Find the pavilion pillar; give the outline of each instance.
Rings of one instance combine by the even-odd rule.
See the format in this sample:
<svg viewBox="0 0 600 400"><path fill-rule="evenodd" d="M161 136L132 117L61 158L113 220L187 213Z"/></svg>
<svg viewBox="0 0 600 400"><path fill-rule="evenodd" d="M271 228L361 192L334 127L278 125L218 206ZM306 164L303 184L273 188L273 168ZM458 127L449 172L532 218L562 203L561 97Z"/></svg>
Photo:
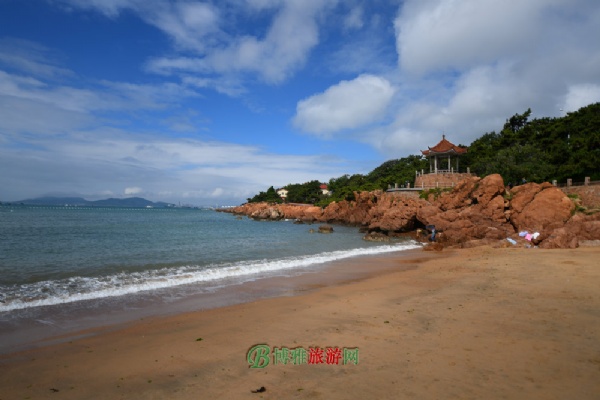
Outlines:
<svg viewBox="0 0 600 400"><path fill-rule="evenodd" d="M449 154L448 156L448 171L450 171L451 167L451 158Z"/></svg>
<svg viewBox="0 0 600 400"><path fill-rule="evenodd" d="M437 175L438 166L437 165L437 155L434 155L434 166L435 166L434 170Z"/></svg>

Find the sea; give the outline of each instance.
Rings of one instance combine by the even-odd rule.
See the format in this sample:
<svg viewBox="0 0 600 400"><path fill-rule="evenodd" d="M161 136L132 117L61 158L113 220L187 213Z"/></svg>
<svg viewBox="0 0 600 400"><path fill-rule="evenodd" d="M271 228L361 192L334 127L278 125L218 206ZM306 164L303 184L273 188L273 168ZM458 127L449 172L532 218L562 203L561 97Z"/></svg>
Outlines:
<svg viewBox="0 0 600 400"><path fill-rule="evenodd" d="M364 241L356 227L335 226L332 234L312 233L318 230L318 225L297 224L292 221L258 221L208 209L186 208L133 208L56 206L52 207L1 204L0 209L0 353L13 351L57 335L145 316L168 314L178 304L188 304L189 308L200 309L222 304L212 301L220 290L275 276L293 276L317 272L329 263L343 259L403 251L420 247L417 243L408 239L385 244Z"/></svg>

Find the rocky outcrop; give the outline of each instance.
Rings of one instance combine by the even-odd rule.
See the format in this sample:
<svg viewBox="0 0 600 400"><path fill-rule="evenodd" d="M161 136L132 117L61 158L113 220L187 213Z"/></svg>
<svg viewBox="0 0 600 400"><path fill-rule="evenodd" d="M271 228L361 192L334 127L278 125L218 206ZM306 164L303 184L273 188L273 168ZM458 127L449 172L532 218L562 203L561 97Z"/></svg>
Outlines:
<svg viewBox="0 0 600 400"><path fill-rule="evenodd" d="M321 225L320 227L319 225L318 232L321 233L327 233L325 234L333 233L334 231L333 227L330 225Z"/></svg>
<svg viewBox="0 0 600 400"><path fill-rule="evenodd" d="M440 198L416 214L422 224L432 224L445 233L445 238L449 243L464 246L489 243L499 240L510 238L522 244L529 244L517 234L524 231L541 233L531 244L546 248L565 247L577 247L580 240L591 240L599 237L593 217L583 216L573 217L575 205L562 191L548 183L541 184L531 183L515 187L507 193L502 178L498 175L491 175L482 179L475 177L464 180L452 192L443 194Z"/></svg>
<svg viewBox="0 0 600 400"><path fill-rule="evenodd" d="M510 193L512 197L510 202L511 208L510 220L517 230L542 231L548 232L561 227L571 218L575 207L574 203L559 189L548 183L540 184L530 183L525 185L514 187Z"/></svg>
<svg viewBox="0 0 600 400"><path fill-rule="evenodd" d="M383 193L377 192L376 201L367 213L367 218L362 224L368 226L369 231L374 231L390 233L399 233L415 230L419 225L416 216L416 211L425 206L427 202L421 199L407 198L387 193Z"/></svg>
<svg viewBox="0 0 600 400"><path fill-rule="evenodd" d="M600 238L600 212L593 215L588 215L576 214L563 226L555 229L547 235L539 237L545 239L540 242L540 247L545 248L575 248L586 242L598 241Z"/></svg>
<svg viewBox="0 0 600 400"><path fill-rule="evenodd" d="M600 240L600 214L588 215L575 213L575 203L560 190L548 183L541 184L531 183L515 187L508 192L500 175L491 175L484 178L470 177L463 180L450 192L443 193L436 200L431 195L429 200L417 199L380 191L355 193L355 201L333 202L325 208L305 205L250 203L225 211L248 216L255 219L275 220L288 219L309 223L337 223L363 227L366 232L365 240L381 240L434 225L438 234L438 240L446 245L465 247L502 242L508 245L505 239L509 238L521 245L538 245L545 248L574 248L584 241ZM521 231L539 232L538 236L530 242L519 236Z"/></svg>
<svg viewBox="0 0 600 400"><path fill-rule="evenodd" d="M418 220L425 225L435 225L436 229L445 233L445 240L453 244L462 244L468 241L481 239L496 240L503 239L514 233L514 228L508 221L505 213L507 204L503 196L505 190L502 178L498 175L491 175L483 179L472 177L464 180L451 192L442 194L439 199L417 213Z"/></svg>
<svg viewBox="0 0 600 400"><path fill-rule="evenodd" d="M600 210L600 185L587 185L583 186L578 186L564 187L560 189L564 192L576 202L576 204L589 210L593 210L597 211Z"/></svg>
<svg viewBox="0 0 600 400"><path fill-rule="evenodd" d="M366 234L363 238L363 240L367 241L376 242L390 242L391 240L390 236L387 235L381 232L371 231Z"/></svg>

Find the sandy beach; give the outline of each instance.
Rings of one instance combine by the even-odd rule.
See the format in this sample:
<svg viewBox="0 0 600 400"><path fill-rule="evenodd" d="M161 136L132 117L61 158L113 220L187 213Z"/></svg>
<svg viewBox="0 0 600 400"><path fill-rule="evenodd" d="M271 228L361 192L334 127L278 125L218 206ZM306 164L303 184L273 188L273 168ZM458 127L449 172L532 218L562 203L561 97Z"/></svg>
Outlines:
<svg viewBox="0 0 600 400"><path fill-rule="evenodd" d="M553 250L482 247L438 252L413 252L410 258L387 256L388 269L333 284L327 279L290 284L288 295L238 305L159 318L149 318L65 342L0 356L0 400L20 399L426 399L597 399L600 395L600 248ZM264 345L263 350L306 350L307 360L274 358L270 353L266 367L254 369L246 354L256 345ZM384 258L363 258L345 263L362 263L365 267ZM316 361L317 348L331 354Z"/></svg>

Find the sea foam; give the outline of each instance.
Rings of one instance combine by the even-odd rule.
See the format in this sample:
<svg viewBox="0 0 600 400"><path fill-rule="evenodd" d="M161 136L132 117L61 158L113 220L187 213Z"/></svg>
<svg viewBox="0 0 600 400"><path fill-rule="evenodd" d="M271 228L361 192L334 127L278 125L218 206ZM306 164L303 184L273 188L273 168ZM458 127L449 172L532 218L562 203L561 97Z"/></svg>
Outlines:
<svg viewBox="0 0 600 400"><path fill-rule="evenodd" d="M411 241L406 243L321 253L313 255L267 260L246 261L237 263L206 266L198 266L190 265L137 272L124 272L98 277L71 277L67 279L53 280L17 285L0 285L0 313L21 309L70 303L79 301L121 296L171 287L231 279L237 283L255 279L262 275L297 271L320 264L353 257L402 251L422 247L417 242Z"/></svg>

